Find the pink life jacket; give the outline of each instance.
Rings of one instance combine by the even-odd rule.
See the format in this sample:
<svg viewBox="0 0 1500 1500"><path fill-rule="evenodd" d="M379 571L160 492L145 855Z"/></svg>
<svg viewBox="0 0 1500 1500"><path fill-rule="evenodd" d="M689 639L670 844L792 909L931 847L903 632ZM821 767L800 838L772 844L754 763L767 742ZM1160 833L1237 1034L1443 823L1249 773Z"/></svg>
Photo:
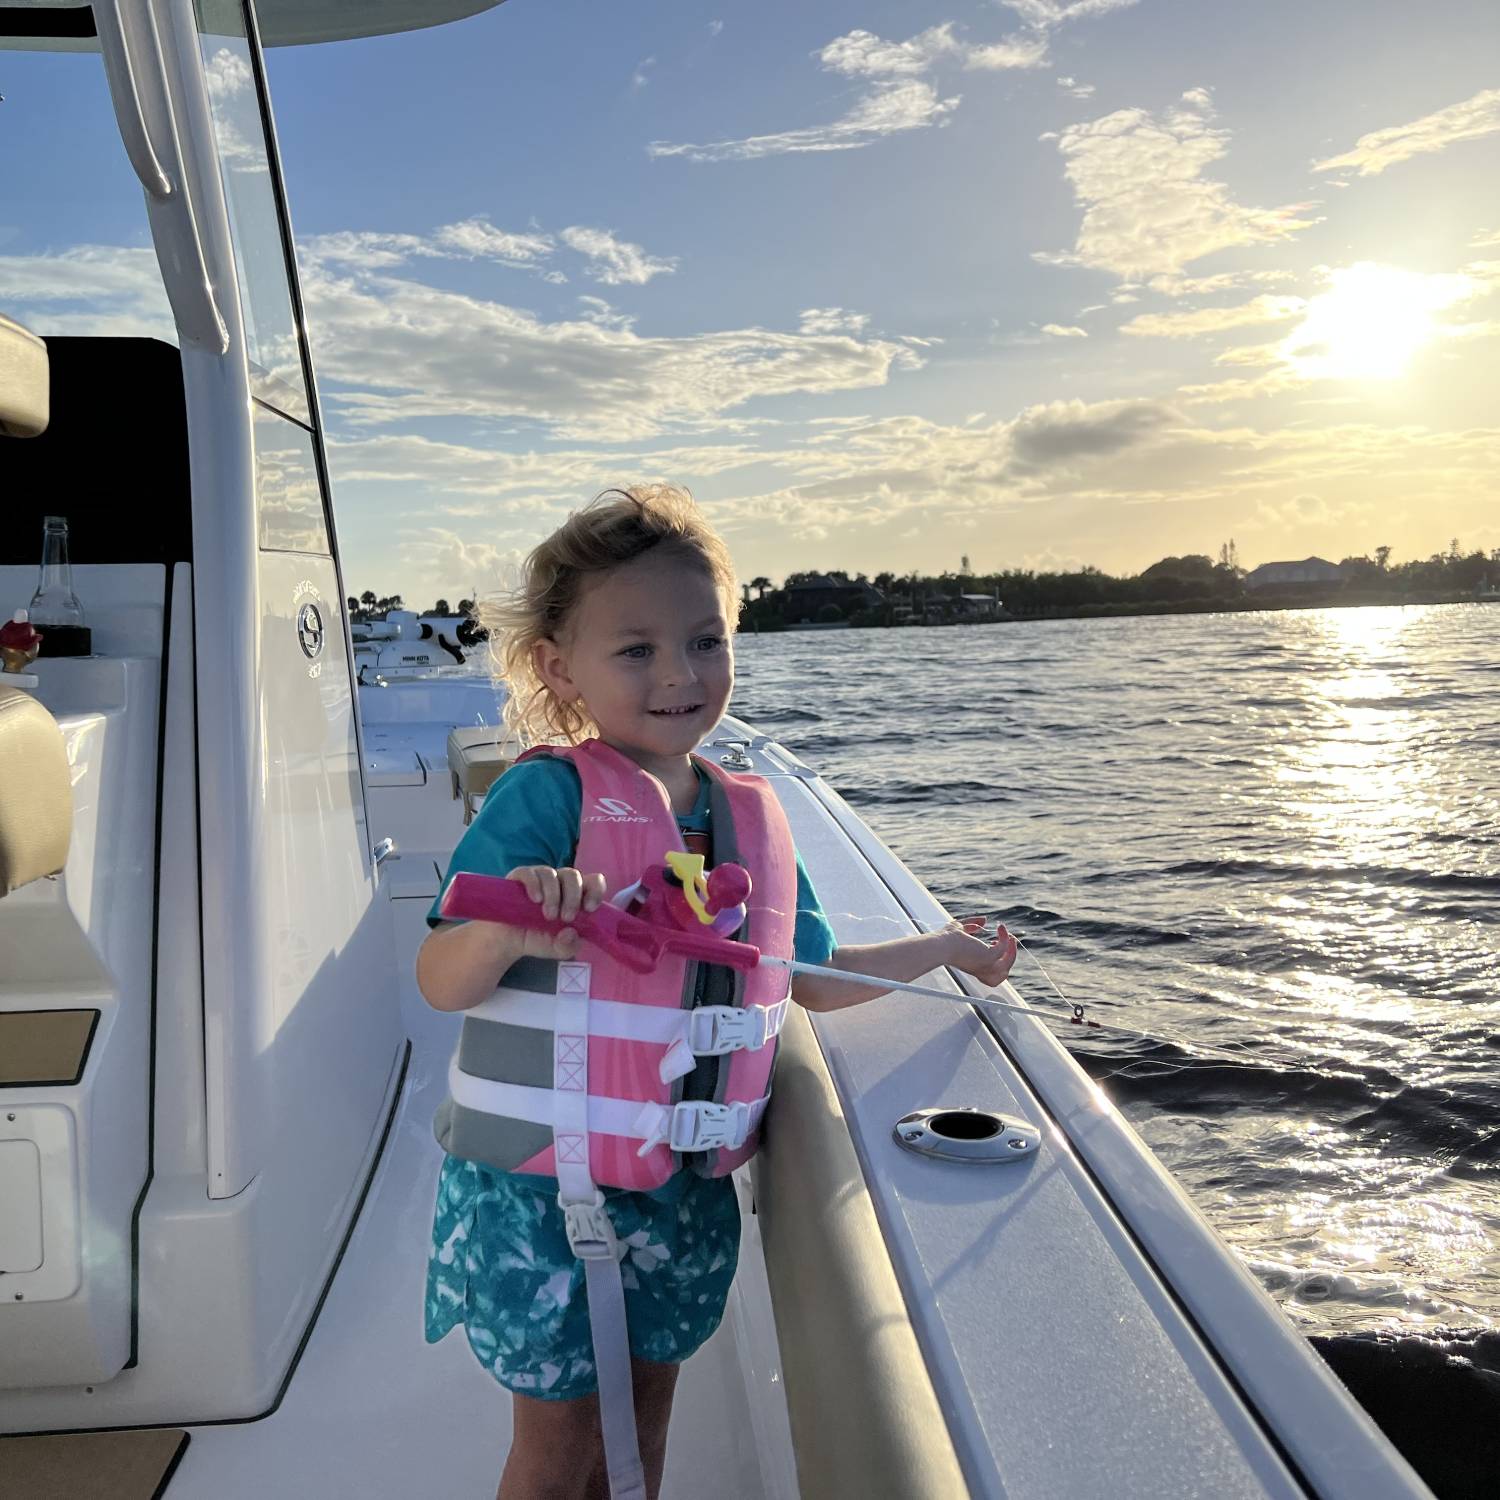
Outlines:
<svg viewBox="0 0 1500 1500"><path fill-rule="evenodd" d="M684 1165L704 1176L723 1176L753 1155L787 1003L788 974L769 966L746 974L668 954L653 973L639 975L593 945L582 942L575 962L523 959L508 970L494 995L467 1011L449 1074L449 1098L437 1116L437 1137L448 1153L509 1171L591 1180L593 1184L640 1190L657 1188ZM581 779L582 808L574 865L585 873L602 872L611 899L684 842L661 783L597 738L575 747L539 747L528 754L550 754L571 760ZM753 878L745 925L734 935L777 957L792 954L796 903L795 850L780 802L762 778L732 774L696 755L693 762L710 778L710 814L715 861L744 864Z"/></svg>

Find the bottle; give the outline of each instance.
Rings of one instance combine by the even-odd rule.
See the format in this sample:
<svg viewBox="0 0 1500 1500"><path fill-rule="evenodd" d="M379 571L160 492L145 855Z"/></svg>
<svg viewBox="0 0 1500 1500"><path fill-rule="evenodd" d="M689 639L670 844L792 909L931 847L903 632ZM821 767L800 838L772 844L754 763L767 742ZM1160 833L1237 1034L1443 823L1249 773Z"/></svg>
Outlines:
<svg viewBox="0 0 1500 1500"><path fill-rule="evenodd" d="M27 669L38 654L41 638L29 621L27 609L17 609L10 621L0 626L0 671L6 674L18 676L26 673Z"/></svg>
<svg viewBox="0 0 1500 1500"><path fill-rule="evenodd" d="M29 605L30 623L42 633L42 655L50 657L91 655L91 632L84 622L84 611L73 589L68 549L68 523L64 516L46 516L44 522L43 552L38 585Z"/></svg>

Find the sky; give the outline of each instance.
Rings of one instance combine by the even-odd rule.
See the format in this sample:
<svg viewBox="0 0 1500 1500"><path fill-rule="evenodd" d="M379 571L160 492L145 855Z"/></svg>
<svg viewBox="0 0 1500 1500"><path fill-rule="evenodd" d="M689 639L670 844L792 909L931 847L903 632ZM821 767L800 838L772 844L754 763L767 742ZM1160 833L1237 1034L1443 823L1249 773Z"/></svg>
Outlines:
<svg viewBox="0 0 1500 1500"><path fill-rule="evenodd" d="M511 0L486 14L422 33L271 51L269 73L327 427L346 584L419 603L492 590L564 515L608 485L663 478L687 485L727 537L743 578L838 566L855 572L1094 566L1133 574L1167 553L1212 553L1234 537L1242 563L1392 549L1393 559L1500 544L1500 13L1491 1L1275 0L740 1ZM0 200L0 307L43 331L149 323L128 259L148 253L138 193L35 185L24 215ZM101 107L81 81L64 133L107 130Z"/></svg>

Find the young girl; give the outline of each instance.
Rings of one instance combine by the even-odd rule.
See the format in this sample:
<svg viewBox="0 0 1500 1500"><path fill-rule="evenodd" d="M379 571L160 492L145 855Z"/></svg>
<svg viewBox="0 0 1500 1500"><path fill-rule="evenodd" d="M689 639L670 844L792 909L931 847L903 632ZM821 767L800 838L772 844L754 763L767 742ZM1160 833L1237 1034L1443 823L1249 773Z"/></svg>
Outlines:
<svg viewBox="0 0 1500 1500"><path fill-rule="evenodd" d="M688 1056L670 1098L691 1101L713 1125L705 1142L650 1132L610 1155L611 1136L590 1135L582 1192L599 1183L604 1225L576 1189L562 1124L538 1125L488 1101L544 1094L502 1082L525 1078L567 1090L566 1072L554 1073L553 1034L479 1017L525 1015L537 1026L537 989L558 1006L580 958L609 973L608 960L567 927L555 935L489 922L443 922L435 903L416 969L422 995L439 1011L472 1010L449 1082L456 1092L439 1111L437 1133L448 1152L440 1176L427 1294L427 1340L436 1342L461 1321L477 1358L514 1395L512 1441L498 1500L658 1494L677 1369L718 1327L736 1265L740 1225L729 1169L753 1150L754 1109L741 1105L734 1136L711 1100L736 1097L727 1056ZM690 755L717 725L732 695L737 582L726 548L682 490L660 486L605 492L531 553L524 583L499 617L498 654L509 689L508 720L524 737L560 748L520 760L498 780L455 851L448 871L512 876L548 916L567 921L618 893L627 872L588 867L622 839L679 836L686 849L750 864L753 884L744 938L780 955L900 982L948 965L996 985L1009 973L1017 950L1004 928L988 942L960 926L874 945L838 947L765 781L727 775ZM610 994L651 1003L675 1022L684 1007L763 1004L725 967L677 962L629 995L630 975L615 971ZM874 998L882 987L797 975L791 997L809 1010L832 1010ZM629 1358L596 1353L591 1324L615 1319L622 1289ZM595 1050L641 1044L602 1041L587 1015L589 1110L596 1108ZM536 1037L543 1038L545 1079L526 1072ZM628 1411L632 1394L640 1461L633 1474ZM656 1048L663 1080L672 1070L666 1047Z"/></svg>

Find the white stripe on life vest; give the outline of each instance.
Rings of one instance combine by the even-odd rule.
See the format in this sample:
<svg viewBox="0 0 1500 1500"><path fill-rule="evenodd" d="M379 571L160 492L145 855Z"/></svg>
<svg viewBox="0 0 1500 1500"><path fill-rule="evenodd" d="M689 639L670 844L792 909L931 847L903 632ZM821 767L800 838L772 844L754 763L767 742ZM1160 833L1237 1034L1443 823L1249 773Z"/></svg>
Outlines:
<svg viewBox="0 0 1500 1500"><path fill-rule="evenodd" d="M591 1094L587 1096L587 1117L590 1131L641 1140L671 1141L677 1133L670 1128L677 1116L690 1123L695 1117L716 1114L735 1108L704 1101L688 1101L672 1106ZM484 1113L556 1127L559 1115L557 1091L482 1078L460 1070L456 1057L449 1064L448 1080L449 1094L456 1105ZM758 1126L769 1096L751 1102L742 1112L742 1125L723 1139L716 1138L699 1145L686 1145L700 1133L690 1129L676 1137L685 1143L676 1149L739 1148Z"/></svg>
<svg viewBox="0 0 1500 1500"><path fill-rule="evenodd" d="M700 1007L696 1010L590 998L588 1002L588 1034L595 1036L668 1045L678 1040L690 1041L694 1014L723 1013L727 1019L742 1009L753 1010L757 1007ZM483 1020L545 1030L557 1029L557 997L544 993L503 988L463 1013ZM786 1000L767 1008L766 1041L774 1039L783 1028L788 1007Z"/></svg>
<svg viewBox="0 0 1500 1500"><path fill-rule="evenodd" d="M596 1036L668 1044L686 1035L690 1012L681 1008L591 998L589 1002L589 1033ZM462 1014L486 1020L545 1030L556 1029L557 998L550 994L503 988Z"/></svg>

